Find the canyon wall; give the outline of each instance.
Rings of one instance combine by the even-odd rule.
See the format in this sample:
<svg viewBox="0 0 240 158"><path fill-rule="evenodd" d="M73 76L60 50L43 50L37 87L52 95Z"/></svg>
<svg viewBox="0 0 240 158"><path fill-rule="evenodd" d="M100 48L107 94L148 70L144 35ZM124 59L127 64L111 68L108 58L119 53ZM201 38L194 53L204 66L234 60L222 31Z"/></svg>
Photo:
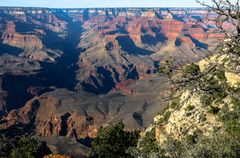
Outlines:
<svg viewBox="0 0 240 158"><path fill-rule="evenodd" d="M0 70L1 74L0 113L1 120L0 128L5 130L13 126L30 126L38 133L43 136L56 135L74 137L78 139L86 137L94 137L101 126L123 120L128 129L138 128L143 129L149 124L158 111L154 100L158 94L168 89L169 82L165 78L159 77L157 73L159 65L166 59L171 56L175 58L177 62L184 63L199 60L208 55L207 51L215 49L217 43L223 39L224 35L216 30L215 24L204 20L208 10L198 9L163 8L143 9L134 8L122 9L56 9L34 8L2 8L0 10ZM227 24L228 28L232 26Z"/></svg>

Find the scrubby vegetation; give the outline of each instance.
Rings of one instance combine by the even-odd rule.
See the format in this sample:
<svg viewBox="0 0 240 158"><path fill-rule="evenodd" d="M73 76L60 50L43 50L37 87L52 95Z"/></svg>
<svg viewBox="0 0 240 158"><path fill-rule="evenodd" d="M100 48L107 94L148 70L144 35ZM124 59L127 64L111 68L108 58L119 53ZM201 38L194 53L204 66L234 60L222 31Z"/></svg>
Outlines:
<svg viewBox="0 0 240 158"><path fill-rule="evenodd" d="M37 137L33 136L20 136L12 138L8 138L4 136L1 136L0 147L0 157L19 158L40 158L44 156L45 155L50 153L50 151L47 147L45 143L41 142Z"/></svg>
<svg viewBox="0 0 240 158"><path fill-rule="evenodd" d="M183 76L189 78L193 78L199 75L200 74L200 70L199 66L193 63L186 65L183 70Z"/></svg>
<svg viewBox="0 0 240 158"><path fill-rule="evenodd" d="M130 157L132 156L125 151L130 147L133 147L137 145L137 143L139 136L139 132L137 131L130 132L128 131L124 131L124 124L121 122L117 124L112 126L108 126L104 128L100 129L98 136L93 140L91 149L92 151L92 155L96 157L117 158L123 158Z"/></svg>
<svg viewBox="0 0 240 158"><path fill-rule="evenodd" d="M175 59L171 57L170 57L165 61L164 65L160 66L158 69L159 74L163 74L167 76L171 82L172 80L173 72L174 68L173 66Z"/></svg>
<svg viewBox="0 0 240 158"><path fill-rule="evenodd" d="M163 148L159 146L159 144L156 139L155 136L155 132L154 128L151 128L151 129L145 132L143 136L139 139L137 147L131 147L126 151L134 157L139 158L159 158L157 157L165 158L165 152Z"/></svg>

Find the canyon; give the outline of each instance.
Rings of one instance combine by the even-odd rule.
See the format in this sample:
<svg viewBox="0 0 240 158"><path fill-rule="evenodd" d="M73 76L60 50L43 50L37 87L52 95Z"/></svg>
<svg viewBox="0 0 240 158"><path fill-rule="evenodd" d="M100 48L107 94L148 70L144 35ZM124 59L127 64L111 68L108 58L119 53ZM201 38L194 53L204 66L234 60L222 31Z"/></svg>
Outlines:
<svg viewBox="0 0 240 158"><path fill-rule="evenodd" d="M19 127L34 131L42 136L49 136L56 135L66 137L72 137L78 140L95 137L100 127L122 121L128 130L135 129L144 130L152 122L153 118L167 103L160 103L160 94L164 95L168 93L170 83L166 77L158 75L158 68L164 61L170 57L174 58L176 63L185 63L197 61L207 56L211 50L215 49L219 41L223 40L224 34L217 31L215 24L204 19L209 12L203 9L179 8L135 8L77 9L20 8L13 8L1 7L0 12L0 88L0 129L4 132L14 129L19 133ZM226 28L233 27L229 24L225 24Z"/></svg>

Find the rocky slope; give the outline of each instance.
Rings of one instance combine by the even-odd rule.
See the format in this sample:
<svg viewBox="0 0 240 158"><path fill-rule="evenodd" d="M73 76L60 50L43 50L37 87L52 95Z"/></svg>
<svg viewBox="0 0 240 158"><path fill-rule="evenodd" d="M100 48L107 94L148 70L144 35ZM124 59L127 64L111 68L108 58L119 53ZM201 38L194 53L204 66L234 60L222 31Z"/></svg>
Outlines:
<svg viewBox="0 0 240 158"><path fill-rule="evenodd" d="M111 89L115 86L117 82L121 82L127 79L141 79L156 73L156 66L161 60L173 55L179 61L192 61L202 59L206 54L206 49L212 49L211 43L217 41L217 37L219 39L223 38L223 34L213 33L213 30L209 29L208 26L201 25L190 16L185 13L177 15L174 15L171 11L164 14L153 11L148 11L156 16L147 16L145 14L136 16L132 15L114 17L110 20L108 18L97 15L98 19L90 19L82 26L89 31L84 32L78 47L86 49L80 56L78 64L80 68L77 73L77 78L85 89L92 89L97 92ZM110 87L103 87L108 83ZM101 22L97 21L102 18Z"/></svg>
<svg viewBox="0 0 240 158"><path fill-rule="evenodd" d="M134 129L136 128L143 129L147 127L151 121L152 115L157 114L155 109L158 107L156 103L159 101L154 98L161 92L168 90L169 82L163 78L160 80L157 76L156 78L137 82L128 86L128 89L132 89L130 93L124 89L117 92L113 92L113 94L103 95L98 96L96 95L85 93L78 93L64 89L58 89L52 92L45 93L39 97L35 97L26 103L23 108L12 110L7 116L2 119L1 129L7 129L17 125L22 126L30 126L37 130L35 131L42 136L60 135L61 136L73 137L78 140L88 137L92 138L95 137L100 126L104 126L106 124L110 124L118 122L122 120L126 126L126 129Z"/></svg>
<svg viewBox="0 0 240 158"><path fill-rule="evenodd" d="M183 143L187 141L188 145L192 143L193 148L197 149L196 144L200 141L202 137L206 136L209 141L215 135L227 133L227 135L232 134L232 132L239 130L238 122L239 112L238 114L239 106L240 74L239 53L238 48L234 49L238 51L231 50L228 46L232 41L226 40L222 50L220 52L198 62L199 70L197 77L189 81L182 87L175 92L169 104L168 108L154 118L154 123L150 125L139 142L139 149L144 150L146 141L152 137L156 142L156 144L164 149L167 145L167 153L164 154L172 157L170 151L172 148L168 146L171 141L179 142ZM182 150L181 152L186 152L184 157L193 157L194 153L190 153L192 147L189 147L189 152ZM178 147L172 144L172 145L176 147L176 152ZM157 154L160 154L159 150ZM206 148L205 150L207 154Z"/></svg>

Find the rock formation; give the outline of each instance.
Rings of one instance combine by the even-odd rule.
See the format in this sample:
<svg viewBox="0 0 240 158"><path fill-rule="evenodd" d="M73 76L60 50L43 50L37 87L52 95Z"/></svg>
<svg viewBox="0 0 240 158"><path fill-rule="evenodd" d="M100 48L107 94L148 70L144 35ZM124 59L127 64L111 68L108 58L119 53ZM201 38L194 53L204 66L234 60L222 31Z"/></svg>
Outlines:
<svg viewBox="0 0 240 158"><path fill-rule="evenodd" d="M156 115L156 95L168 89L169 82L163 77L157 77L157 70L162 61L170 56L175 57L177 62L185 63L191 61L197 61L208 55L206 50L213 50L216 46L211 43L216 43L224 37L222 33L217 33L214 24L198 20L207 15L207 10L197 9L143 9L132 8L126 9L55 9L33 8L1 8L0 9L0 71L1 75L0 106L1 130L20 125L31 127L40 135L45 136L58 135L72 137L78 139L96 136L98 129L108 123L115 123L121 120L125 123L127 129L137 128L142 129L148 126L152 117ZM232 75L230 71L225 74L230 84L237 86L236 80L240 76Z"/></svg>

